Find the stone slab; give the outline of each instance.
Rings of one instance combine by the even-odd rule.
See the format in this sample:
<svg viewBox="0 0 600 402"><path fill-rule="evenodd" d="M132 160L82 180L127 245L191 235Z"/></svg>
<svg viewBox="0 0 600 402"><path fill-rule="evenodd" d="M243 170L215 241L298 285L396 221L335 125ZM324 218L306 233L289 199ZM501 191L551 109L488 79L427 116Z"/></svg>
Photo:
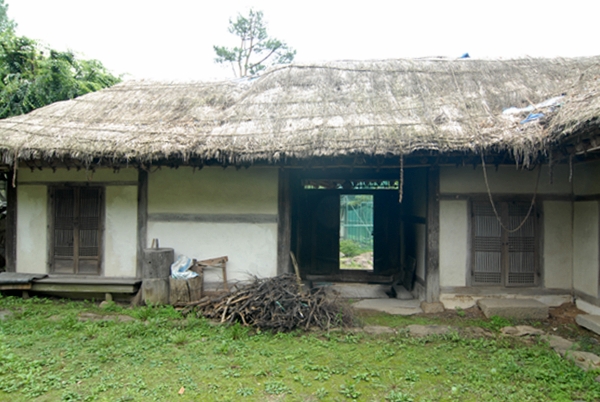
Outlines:
<svg viewBox="0 0 600 402"><path fill-rule="evenodd" d="M400 315L407 316L422 313L419 300L402 300L387 298L383 299L366 299L352 304L352 307L359 310L371 310L383 312L393 315Z"/></svg>
<svg viewBox="0 0 600 402"><path fill-rule="evenodd" d="M387 298L389 297L386 292L388 292L392 289L389 285L369 284L347 283L337 283L332 285L328 286L329 289L335 291L341 298L358 299L370 299Z"/></svg>
<svg viewBox="0 0 600 402"><path fill-rule="evenodd" d="M411 336L422 337L433 335L442 335L447 334L453 329L447 326L431 325L422 325L414 324L407 327Z"/></svg>
<svg viewBox="0 0 600 402"><path fill-rule="evenodd" d="M579 298L577 298L575 303L577 308L588 314L596 315L600 315L600 307L584 301Z"/></svg>
<svg viewBox="0 0 600 402"><path fill-rule="evenodd" d="M445 311L443 303L439 302L428 302L422 301L424 302L421 302L420 306L424 313L428 314L441 313Z"/></svg>
<svg viewBox="0 0 600 402"><path fill-rule="evenodd" d="M578 366L585 371L591 370L595 370L600 369L600 357L594 354L589 352L577 351L567 351L564 356L565 358L574 362Z"/></svg>
<svg viewBox="0 0 600 402"><path fill-rule="evenodd" d="M564 356L565 352L569 350L573 350L577 348L577 345L573 342L559 336L553 335L547 335L542 337L542 339L546 340L551 348L562 356Z"/></svg>
<svg viewBox="0 0 600 402"><path fill-rule="evenodd" d="M582 314L576 316L576 323L581 326L595 333L600 335L600 316L588 314L589 315L580 315Z"/></svg>
<svg viewBox="0 0 600 402"><path fill-rule="evenodd" d="M533 299L514 299L492 298L486 298L478 301L478 305L486 317L499 316L508 318L525 319L537 319L542 320L548 318L549 307L545 304Z"/></svg>
<svg viewBox="0 0 600 402"><path fill-rule="evenodd" d="M518 337L528 336L535 335L543 335L545 331L530 326L524 325L519 325L515 326L509 326L501 328L501 333L511 336Z"/></svg>
<svg viewBox="0 0 600 402"><path fill-rule="evenodd" d="M0 321L5 320L13 316L13 312L9 310L0 310Z"/></svg>
<svg viewBox="0 0 600 402"><path fill-rule="evenodd" d="M397 285L397 284L392 286L396 294L396 298L402 300L410 300L414 299L412 293L407 290L403 285Z"/></svg>
<svg viewBox="0 0 600 402"><path fill-rule="evenodd" d="M364 333L375 335L390 334L394 334L395 332L392 328L384 326L365 326L363 329Z"/></svg>

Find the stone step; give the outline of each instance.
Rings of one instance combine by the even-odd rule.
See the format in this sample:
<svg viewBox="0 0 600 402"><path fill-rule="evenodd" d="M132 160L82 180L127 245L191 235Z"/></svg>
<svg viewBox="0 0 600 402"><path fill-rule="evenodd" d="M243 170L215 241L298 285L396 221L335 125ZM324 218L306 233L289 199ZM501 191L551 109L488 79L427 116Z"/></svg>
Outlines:
<svg viewBox="0 0 600 402"><path fill-rule="evenodd" d="M592 314L584 315L581 314L576 316L576 323L581 326L588 329L593 332L600 335L600 316L596 315L590 315Z"/></svg>
<svg viewBox="0 0 600 402"><path fill-rule="evenodd" d="M352 307L359 310L370 310L384 312L393 315L402 315L407 316L422 313L419 300L402 300L391 298L384 298L380 299L366 299L352 304Z"/></svg>
<svg viewBox="0 0 600 402"><path fill-rule="evenodd" d="M486 317L489 318L493 316L497 316L509 318L524 319L547 319L549 312L549 306L534 299L514 299L492 298L486 298L478 300L478 305Z"/></svg>
<svg viewBox="0 0 600 402"><path fill-rule="evenodd" d="M329 290L336 292L341 298L354 299L369 299L388 298L387 292L391 291L391 286L389 285L374 284L354 283L313 283L313 286L318 287L325 287Z"/></svg>
<svg viewBox="0 0 600 402"><path fill-rule="evenodd" d="M395 284L394 286L393 284L393 288L396 294L396 298L402 300L411 300L414 298L412 294L402 285Z"/></svg>

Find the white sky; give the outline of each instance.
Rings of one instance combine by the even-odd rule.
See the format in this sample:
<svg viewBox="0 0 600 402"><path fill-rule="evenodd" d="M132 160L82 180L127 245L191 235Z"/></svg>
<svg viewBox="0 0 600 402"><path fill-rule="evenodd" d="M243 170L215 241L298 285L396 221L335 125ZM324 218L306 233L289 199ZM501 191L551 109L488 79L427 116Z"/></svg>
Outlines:
<svg viewBox="0 0 600 402"><path fill-rule="evenodd" d="M167 1L141 0L7 0L9 16L18 23L17 33L38 40L55 49L75 51L80 57L98 59L115 74L126 74L125 78L165 80L203 80L232 77L231 69L214 64L213 45L233 45L237 43L227 29L229 19L253 7L264 12L269 34L284 41L297 50L296 62L351 59L376 59L435 56L457 57L467 52L474 58L550 57L561 56L567 57L600 55L599 24L600 0L545 1L531 0L512 1L418 0L371 0L367 1L311 0L290 1L280 0L173 0Z"/></svg>

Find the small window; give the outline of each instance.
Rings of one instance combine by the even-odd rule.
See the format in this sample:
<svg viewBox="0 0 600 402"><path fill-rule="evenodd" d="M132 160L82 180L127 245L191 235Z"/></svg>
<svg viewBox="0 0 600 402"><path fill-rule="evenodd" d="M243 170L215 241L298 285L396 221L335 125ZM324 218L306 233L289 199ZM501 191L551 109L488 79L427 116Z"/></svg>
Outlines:
<svg viewBox="0 0 600 402"><path fill-rule="evenodd" d="M51 248L51 272L65 274L98 275L100 271L101 237L101 216L103 208L103 192L101 187L85 187L58 187L51 190L52 209Z"/></svg>
<svg viewBox="0 0 600 402"><path fill-rule="evenodd" d="M497 217L489 201L482 201L472 203L472 232L473 236L472 283L476 285L519 286L533 286L537 285L539 259L538 242L537 212L535 206L529 215L530 204L526 202L496 202ZM513 232L509 231L520 226L519 230ZM500 216L502 226L498 220Z"/></svg>

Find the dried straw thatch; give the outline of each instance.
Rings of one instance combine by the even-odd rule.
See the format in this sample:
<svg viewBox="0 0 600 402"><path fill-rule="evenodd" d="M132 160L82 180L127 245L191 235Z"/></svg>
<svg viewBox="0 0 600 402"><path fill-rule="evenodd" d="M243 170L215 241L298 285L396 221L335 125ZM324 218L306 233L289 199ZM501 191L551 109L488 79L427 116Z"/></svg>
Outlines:
<svg viewBox="0 0 600 402"><path fill-rule="evenodd" d="M507 151L517 158L528 158L541 152L563 132L574 133L581 123L596 119L600 114L597 78L600 74L600 57L572 59L527 59L496 61L472 60L398 60L326 63L317 65L292 65L273 69L259 78L240 82L188 83L127 82L72 100L53 104L25 115L0 121L0 161L9 165L16 160L48 160L73 159L85 162L104 161L111 163L150 163L154 161L215 161L228 164L273 163L295 158L362 156L396 157L413 153L474 153ZM509 106L521 107L537 103L565 93L563 108L550 114L557 116L541 122L520 124L521 116L504 116L501 111Z"/></svg>

